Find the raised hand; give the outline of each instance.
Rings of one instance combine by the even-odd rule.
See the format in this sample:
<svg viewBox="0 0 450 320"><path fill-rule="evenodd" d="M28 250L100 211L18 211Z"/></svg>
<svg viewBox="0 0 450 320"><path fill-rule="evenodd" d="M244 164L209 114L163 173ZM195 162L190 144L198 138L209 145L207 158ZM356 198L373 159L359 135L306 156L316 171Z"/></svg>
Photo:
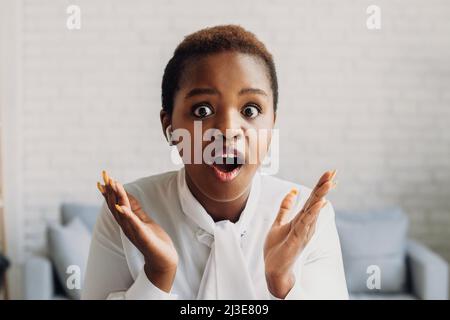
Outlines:
<svg viewBox="0 0 450 320"><path fill-rule="evenodd" d="M162 290L169 292L172 286L178 263L178 255L172 241L167 233L145 213L136 198L126 192L122 184L108 176L104 170L102 173L105 186L97 182L97 187L104 197L109 208L115 219L120 226L124 233L128 238L144 256L145 262L144 269L147 276L152 283Z"/></svg>
<svg viewBox="0 0 450 320"><path fill-rule="evenodd" d="M298 192L295 188L289 192L283 200L276 218L266 238L264 246L265 273L269 291L275 296L279 298L284 298L290 290L294 284L295 280L293 269L296 260L311 238L314 233L317 220L320 211L327 203L324 197L336 184L333 180L336 175L336 170L324 173L311 193L303 208L289 221L287 221L287 216L294 204Z"/></svg>

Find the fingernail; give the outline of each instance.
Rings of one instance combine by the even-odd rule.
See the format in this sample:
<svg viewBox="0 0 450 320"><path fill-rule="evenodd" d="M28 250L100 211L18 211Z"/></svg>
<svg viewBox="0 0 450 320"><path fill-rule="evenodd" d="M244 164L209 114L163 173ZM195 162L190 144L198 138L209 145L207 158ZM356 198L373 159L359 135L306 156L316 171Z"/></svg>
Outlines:
<svg viewBox="0 0 450 320"><path fill-rule="evenodd" d="M100 183L101 182L97 182L97 187L99 191L103 194L105 193L105 191L103 187Z"/></svg>
<svg viewBox="0 0 450 320"><path fill-rule="evenodd" d="M327 205L328 203L327 199L323 204L322 203L321 209Z"/></svg>
<svg viewBox="0 0 450 320"><path fill-rule="evenodd" d="M115 204L115 206L116 210L120 212L120 213L124 213L123 209L117 204Z"/></svg>
<svg viewBox="0 0 450 320"><path fill-rule="evenodd" d="M104 185L109 184L109 178L105 170L103 170L102 173L103 179L105 183L106 184Z"/></svg>
<svg viewBox="0 0 450 320"><path fill-rule="evenodd" d="M295 188L293 188L290 192L291 194L296 195L298 194L298 190Z"/></svg>
<svg viewBox="0 0 450 320"><path fill-rule="evenodd" d="M337 169L334 169L334 171L332 173L330 180L334 179L334 177L335 177L337 173Z"/></svg>

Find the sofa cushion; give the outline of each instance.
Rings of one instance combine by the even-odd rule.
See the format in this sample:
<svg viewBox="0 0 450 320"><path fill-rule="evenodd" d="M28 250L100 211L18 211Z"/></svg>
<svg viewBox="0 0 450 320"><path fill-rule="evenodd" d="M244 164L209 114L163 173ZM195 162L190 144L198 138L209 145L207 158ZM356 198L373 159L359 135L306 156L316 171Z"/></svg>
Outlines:
<svg viewBox="0 0 450 320"><path fill-rule="evenodd" d="M100 211L100 206L80 204L74 203L65 203L61 205L61 210L62 224L66 225L73 219L78 216L92 234L94 228L96 220Z"/></svg>
<svg viewBox="0 0 450 320"><path fill-rule="evenodd" d="M77 216L64 226L54 223L49 225L48 230L49 254L55 267L58 278L64 290L68 296L74 299L79 299L81 295L81 286L83 282L89 251L91 236L90 232ZM70 287L66 284L76 284L76 281L73 281L78 274L80 276L79 281L80 287L74 286Z"/></svg>
<svg viewBox="0 0 450 320"><path fill-rule="evenodd" d="M400 293L406 291L406 241L408 225L408 218L399 208L390 208L390 209L362 212L336 211L336 224L339 234L348 289L352 293ZM375 276L373 269L380 271L380 288L370 288L367 284L369 278Z"/></svg>

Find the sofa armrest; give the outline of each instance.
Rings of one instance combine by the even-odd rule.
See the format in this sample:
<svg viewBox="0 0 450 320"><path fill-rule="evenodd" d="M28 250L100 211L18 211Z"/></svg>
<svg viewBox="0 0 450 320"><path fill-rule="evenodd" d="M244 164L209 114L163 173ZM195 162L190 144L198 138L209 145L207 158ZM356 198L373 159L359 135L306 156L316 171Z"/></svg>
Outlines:
<svg viewBox="0 0 450 320"><path fill-rule="evenodd" d="M421 299L429 300L430 299L448 299L448 288L449 284L448 277L448 266L447 262L435 253L425 246L413 240L409 239L407 243L407 257L410 271L412 290L415 295Z"/></svg>
<svg viewBox="0 0 450 320"><path fill-rule="evenodd" d="M52 299L54 294L53 279L52 267L51 263L47 258L39 256L32 256L25 261L24 274L24 299L44 300L48 300Z"/></svg>

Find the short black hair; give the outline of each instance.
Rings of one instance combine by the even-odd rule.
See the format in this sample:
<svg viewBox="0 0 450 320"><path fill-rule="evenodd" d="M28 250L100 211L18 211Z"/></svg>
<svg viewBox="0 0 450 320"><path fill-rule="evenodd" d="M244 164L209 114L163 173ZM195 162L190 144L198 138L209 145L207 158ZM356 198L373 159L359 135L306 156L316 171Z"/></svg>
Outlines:
<svg viewBox="0 0 450 320"><path fill-rule="evenodd" d="M175 50L173 56L169 61L165 68L162 83L162 106L165 111L172 115L175 94L179 89L179 83L186 63L188 59L227 51L234 51L253 55L262 59L267 68L273 94L273 104L274 110L276 113L278 98L278 84L275 66L272 56L261 41L252 33L237 25L221 25L200 30L185 37Z"/></svg>

